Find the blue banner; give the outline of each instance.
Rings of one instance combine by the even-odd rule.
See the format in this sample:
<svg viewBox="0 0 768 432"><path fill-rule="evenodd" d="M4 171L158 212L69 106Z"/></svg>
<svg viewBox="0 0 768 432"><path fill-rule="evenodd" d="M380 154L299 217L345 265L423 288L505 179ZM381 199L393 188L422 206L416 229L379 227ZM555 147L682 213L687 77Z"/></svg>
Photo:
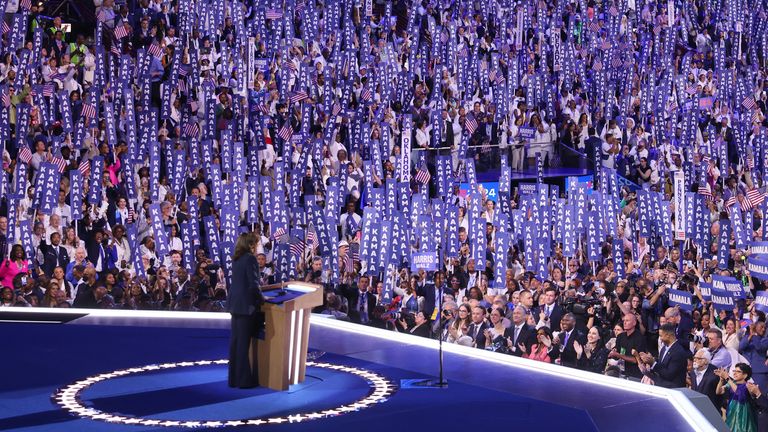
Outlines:
<svg viewBox="0 0 768 432"><path fill-rule="evenodd" d="M746 298L746 294L741 283L738 279L731 277L727 276L713 275L712 278L713 294L715 289L719 290L723 290L727 292L735 298L742 299Z"/></svg>
<svg viewBox="0 0 768 432"><path fill-rule="evenodd" d="M723 310L728 311L732 311L734 308L735 300L728 291L723 290L715 288L712 288L711 293L711 298L714 308L719 311Z"/></svg>
<svg viewBox="0 0 768 432"><path fill-rule="evenodd" d="M759 256L749 256L747 262L747 268L749 272L750 276L755 277L761 280L768 280L768 259L757 257Z"/></svg>
<svg viewBox="0 0 768 432"><path fill-rule="evenodd" d="M679 306L683 310L690 312L693 310L692 297L691 293L684 291L671 289L667 291L668 295L669 303L672 306Z"/></svg>

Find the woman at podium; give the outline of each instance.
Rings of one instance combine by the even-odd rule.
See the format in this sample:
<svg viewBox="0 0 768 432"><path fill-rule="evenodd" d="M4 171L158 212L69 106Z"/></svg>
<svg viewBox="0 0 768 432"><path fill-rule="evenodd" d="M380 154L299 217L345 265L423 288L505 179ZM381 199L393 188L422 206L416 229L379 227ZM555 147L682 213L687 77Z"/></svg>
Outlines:
<svg viewBox="0 0 768 432"><path fill-rule="evenodd" d="M246 388L251 388L259 385L258 374L258 363L256 347L257 337L263 326L264 318L261 308L264 298L259 286L259 268L256 256L257 239L252 233L241 234L235 246L232 268L232 283L229 289L227 301L228 309L231 314L231 335L228 374L228 383L229 387Z"/></svg>

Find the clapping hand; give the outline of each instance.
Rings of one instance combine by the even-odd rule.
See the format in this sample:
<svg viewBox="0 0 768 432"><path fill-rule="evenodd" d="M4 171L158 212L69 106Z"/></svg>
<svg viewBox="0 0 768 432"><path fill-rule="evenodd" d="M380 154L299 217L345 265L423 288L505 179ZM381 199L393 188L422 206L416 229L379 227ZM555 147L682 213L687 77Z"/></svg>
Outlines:
<svg viewBox="0 0 768 432"><path fill-rule="evenodd" d="M641 353L640 352L639 357L643 363L650 365L655 361L653 357L648 353Z"/></svg>
<svg viewBox="0 0 768 432"><path fill-rule="evenodd" d="M747 382L746 385L747 389L751 395L752 394L756 399L760 397L762 393L759 387L759 385L751 382Z"/></svg>
<svg viewBox="0 0 768 432"><path fill-rule="evenodd" d="M578 357L582 357L581 356L584 351L584 347L577 341L574 341L573 347Z"/></svg>
<svg viewBox="0 0 768 432"><path fill-rule="evenodd" d="M719 377L721 379L725 381L729 379L729 375L728 371L724 368L719 368L714 371L715 375Z"/></svg>
<svg viewBox="0 0 768 432"><path fill-rule="evenodd" d="M542 344L543 344L548 348L550 348L551 347L553 342L551 338L549 336L543 335L539 339Z"/></svg>
<svg viewBox="0 0 768 432"><path fill-rule="evenodd" d="M507 346L510 350L515 351L516 349L516 348L511 337L508 337L506 338L507 342Z"/></svg>

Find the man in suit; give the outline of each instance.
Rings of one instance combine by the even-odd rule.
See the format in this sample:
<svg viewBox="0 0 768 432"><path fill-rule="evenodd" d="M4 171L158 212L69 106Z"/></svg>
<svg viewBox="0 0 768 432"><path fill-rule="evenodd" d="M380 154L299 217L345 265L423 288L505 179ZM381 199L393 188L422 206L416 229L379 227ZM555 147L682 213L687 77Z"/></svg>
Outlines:
<svg viewBox="0 0 768 432"><path fill-rule="evenodd" d="M706 395L712 402L715 407L718 411L722 405L722 397L716 394L716 390L719 379L714 373L717 368L711 364L711 352L706 348L701 348L693 357L693 368L688 374L690 381L690 388L695 391Z"/></svg>
<svg viewBox="0 0 768 432"><path fill-rule="evenodd" d="M559 357L561 365L572 367L576 367L577 355L574 346L574 342L578 340L581 345L586 344L586 335L580 330L575 328L576 321L575 317L571 312L562 317L560 324L561 332L553 339L553 344L559 348L550 352L550 356L553 360Z"/></svg>
<svg viewBox="0 0 768 432"><path fill-rule="evenodd" d="M546 326L553 330L560 328L560 322L564 312L561 306L557 302L557 290L551 286L545 289L543 298L539 300L544 302L538 308L539 313L538 314L539 321L537 327Z"/></svg>
<svg viewBox="0 0 768 432"><path fill-rule="evenodd" d="M232 273L232 283L227 295L227 304L228 310L231 314L231 332L228 373L228 383L229 387L246 388L251 388L259 385L258 365L256 351L257 337L263 325L264 318L261 308L264 298L259 286L259 266L255 255L257 243L256 237L251 233L240 235L236 244L233 256Z"/></svg>
<svg viewBox="0 0 768 432"><path fill-rule="evenodd" d="M449 113L447 109L443 109L441 115L441 120L442 132L440 136L442 138L440 155L450 155L451 150L455 143L455 136L453 128L453 120L449 117Z"/></svg>
<svg viewBox="0 0 768 432"><path fill-rule="evenodd" d="M73 306L77 308L94 308L98 305L97 300L94 294L94 289L96 281L96 272L94 268L89 266L83 270L83 277L81 281L77 286L76 295Z"/></svg>
<svg viewBox="0 0 768 432"><path fill-rule="evenodd" d="M640 353L640 360L648 366L645 375L650 377L654 381L655 385L668 388L672 388L685 387L687 368L687 363L690 353L677 339L676 334L676 325L672 323L667 322L659 328L659 336L663 345L660 350L658 358L654 359L649 353Z"/></svg>
<svg viewBox="0 0 768 432"><path fill-rule="evenodd" d="M512 312L512 325L505 330L504 336L507 341L508 353L512 355L520 357L524 352L520 347L522 344L525 348L525 352L530 352L531 346L536 342L536 330L533 326L526 324L526 312L524 308L518 305Z"/></svg>
<svg viewBox="0 0 768 432"><path fill-rule="evenodd" d="M368 324L373 317L372 315L376 306L376 296L368 291L370 279L367 275L361 275L358 280L356 286L351 285L341 285L340 288L344 297L346 297L348 302L348 315L351 322L362 324Z"/></svg>
<svg viewBox="0 0 768 432"><path fill-rule="evenodd" d="M481 349L485 349L485 331L489 326L485 318L486 310L480 306L475 306L472 310L471 314L472 322L468 328L467 335L471 337L474 342L474 346Z"/></svg>
<svg viewBox="0 0 768 432"><path fill-rule="evenodd" d="M57 267L65 267L71 261L65 248L60 245L61 239L61 235L57 232L53 232L50 237L50 245L44 242L40 243L40 248L43 255L43 260L42 269L45 275L49 277L53 276L53 270Z"/></svg>
<svg viewBox="0 0 768 432"><path fill-rule="evenodd" d="M104 234L101 230L94 230L92 236L86 243L87 259L92 264L96 271L101 277L108 269L114 268L114 264L110 259L110 255L107 249L103 244Z"/></svg>
<svg viewBox="0 0 768 432"><path fill-rule="evenodd" d="M433 283L428 281L421 285L417 286L417 295L425 298L424 300L423 310L426 318L433 320L438 319L437 310L442 307L441 300L442 296L447 294L452 295L454 294L452 289L448 288L445 284L445 274L441 271L439 271L434 273Z"/></svg>

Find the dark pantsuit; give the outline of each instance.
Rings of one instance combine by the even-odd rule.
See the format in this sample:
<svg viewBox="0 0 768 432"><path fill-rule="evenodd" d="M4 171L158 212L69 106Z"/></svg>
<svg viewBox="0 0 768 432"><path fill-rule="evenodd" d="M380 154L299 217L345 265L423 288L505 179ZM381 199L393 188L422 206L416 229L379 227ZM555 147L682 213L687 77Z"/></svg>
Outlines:
<svg viewBox="0 0 768 432"><path fill-rule="evenodd" d="M256 349L257 337L263 322L263 314L259 312L254 315L232 315L231 320L231 332L228 375L228 383L230 387L246 388L259 386L258 372L258 358Z"/></svg>

